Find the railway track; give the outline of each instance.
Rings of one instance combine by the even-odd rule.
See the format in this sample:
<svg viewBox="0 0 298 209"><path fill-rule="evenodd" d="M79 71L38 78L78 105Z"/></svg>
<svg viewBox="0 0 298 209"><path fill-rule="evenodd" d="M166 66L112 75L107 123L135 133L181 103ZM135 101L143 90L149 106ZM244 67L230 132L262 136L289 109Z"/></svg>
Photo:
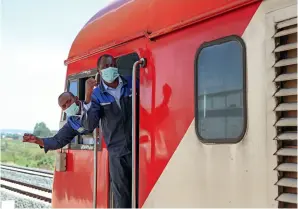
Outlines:
<svg viewBox="0 0 298 209"><path fill-rule="evenodd" d="M39 176L53 178L53 172L45 170L39 169L30 168L18 166L14 166L10 165L1 164L1 170L3 169L18 172L32 175Z"/></svg>
<svg viewBox="0 0 298 209"><path fill-rule="evenodd" d="M31 184L27 183L14 179L5 178L1 176L0 181L1 186L1 190L13 193L23 197L32 198L35 200L39 200L39 201L47 203L51 203L52 191L51 189L46 188ZM22 167L18 166L6 165L1 164L1 169L27 174L34 176L32 177L37 176L47 178L53 178L53 172L44 170L27 168Z"/></svg>

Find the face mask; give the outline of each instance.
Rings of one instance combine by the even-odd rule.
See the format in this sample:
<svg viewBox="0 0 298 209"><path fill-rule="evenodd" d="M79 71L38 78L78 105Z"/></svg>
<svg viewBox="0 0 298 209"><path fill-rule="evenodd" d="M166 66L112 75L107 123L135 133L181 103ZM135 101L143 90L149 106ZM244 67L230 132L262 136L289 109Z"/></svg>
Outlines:
<svg viewBox="0 0 298 209"><path fill-rule="evenodd" d="M108 83L110 83L114 82L117 77L119 77L118 68L112 67L111 67L101 70L101 75L102 79Z"/></svg>
<svg viewBox="0 0 298 209"><path fill-rule="evenodd" d="M75 102L64 111L67 115L68 116L72 116L76 115L79 111L79 107Z"/></svg>

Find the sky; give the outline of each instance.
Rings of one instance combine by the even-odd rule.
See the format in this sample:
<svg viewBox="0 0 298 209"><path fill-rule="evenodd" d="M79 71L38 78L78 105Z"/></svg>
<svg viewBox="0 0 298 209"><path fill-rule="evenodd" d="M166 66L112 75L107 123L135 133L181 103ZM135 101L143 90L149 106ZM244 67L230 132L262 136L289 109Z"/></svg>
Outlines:
<svg viewBox="0 0 298 209"><path fill-rule="evenodd" d="M72 43L77 34L87 21L98 11L114 0L7 0L0 0L0 26L1 30L0 39L0 73L0 108L1 112L0 121L0 129L15 129L32 130L37 122L43 121L52 130L58 130L61 111L58 105L57 99L59 95L64 89L66 71L66 67L63 63L67 56Z"/></svg>

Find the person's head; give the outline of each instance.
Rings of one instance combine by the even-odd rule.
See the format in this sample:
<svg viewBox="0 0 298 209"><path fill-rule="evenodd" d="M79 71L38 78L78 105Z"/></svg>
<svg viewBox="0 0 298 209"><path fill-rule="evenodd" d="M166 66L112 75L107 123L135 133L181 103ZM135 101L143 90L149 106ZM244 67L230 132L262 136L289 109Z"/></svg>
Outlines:
<svg viewBox="0 0 298 209"><path fill-rule="evenodd" d="M119 76L118 70L115 58L113 56L105 54L100 57L97 62L97 68L102 78L106 84L110 84L114 82L115 82L116 78L120 77Z"/></svg>
<svg viewBox="0 0 298 209"><path fill-rule="evenodd" d="M70 116L78 114L80 108L79 103L80 105L78 97L73 95L71 92L63 92L58 98L58 103L61 108L67 115L68 116Z"/></svg>

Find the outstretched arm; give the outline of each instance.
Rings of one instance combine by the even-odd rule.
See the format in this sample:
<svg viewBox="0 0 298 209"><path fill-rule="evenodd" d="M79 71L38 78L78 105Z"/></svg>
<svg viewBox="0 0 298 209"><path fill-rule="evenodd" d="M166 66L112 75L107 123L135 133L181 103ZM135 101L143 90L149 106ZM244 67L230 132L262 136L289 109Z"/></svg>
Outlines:
<svg viewBox="0 0 298 209"><path fill-rule="evenodd" d="M73 129L66 123L58 132L55 136L47 138L40 138L35 136L31 134L24 134L23 138L23 142L26 142L38 144L39 146L44 148L45 153L47 153L49 149L50 150L54 150L59 149L70 143L74 137L78 135L78 132Z"/></svg>

